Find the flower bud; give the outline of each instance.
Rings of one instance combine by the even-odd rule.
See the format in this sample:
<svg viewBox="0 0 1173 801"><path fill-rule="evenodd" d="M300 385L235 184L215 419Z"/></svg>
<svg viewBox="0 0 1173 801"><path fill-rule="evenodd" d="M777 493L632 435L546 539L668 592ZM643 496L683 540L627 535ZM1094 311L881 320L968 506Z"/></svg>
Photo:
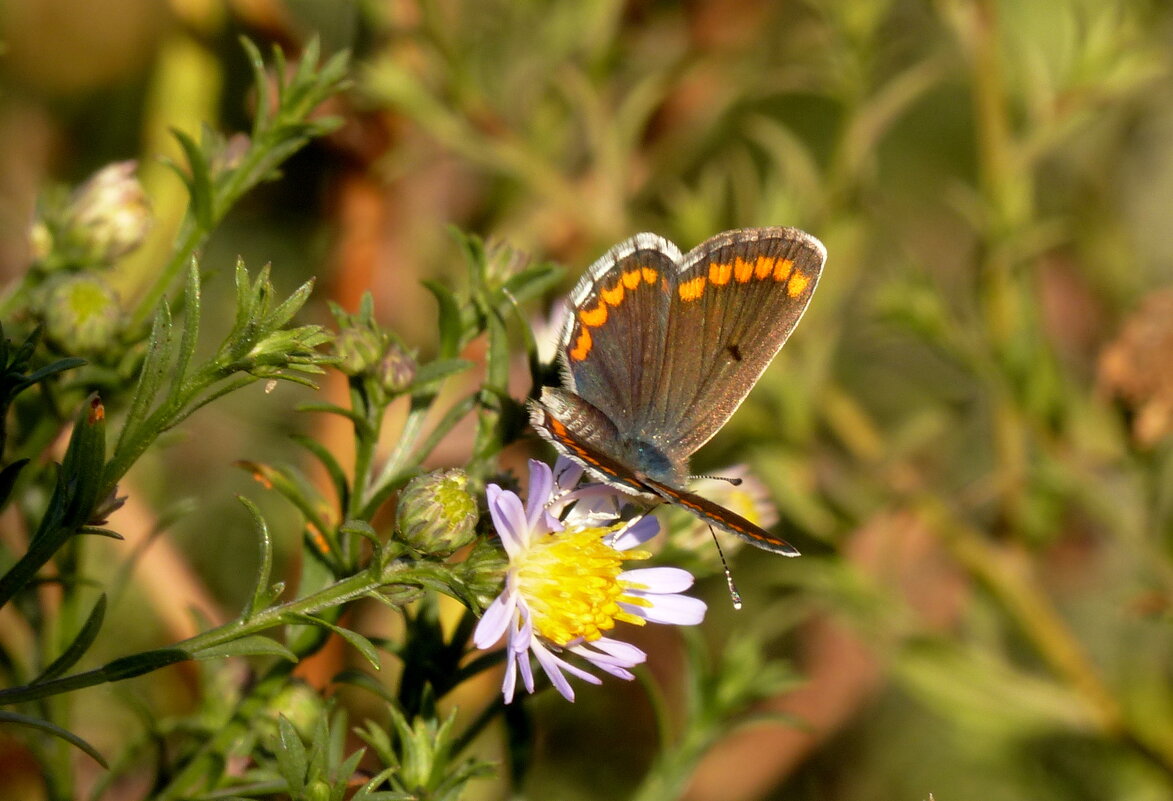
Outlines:
<svg viewBox="0 0 1173 801"><path fill-rule="evenodd" d="M473 540L478 517L476 501L467 489L469 478L463 470L447 469L416 477L409 482L400 494L397 519L401 539L414 549L422 553L447 556Z"/></svg>
<svg viewBox="0 0 1173 801"><path fill-rule="evenodd" d="M43 297L41 313L44 321L46 338L66 354L91 355L103 352L116 341L124 326L124 318L117 294L101 277L91 273L79 273L62 277L47 287Z"/></svg>
<svg viewBox="0 0 1173 801"><path fill-rule="evenodd" d="M412 355L395 342L389 342L376 368L375 375L382 389L390 395L395 395L404 391L412 382L416 374L417 364Z"/></svg>
<svg viewBox="0 0 1173 801"><path fill-rule="evenodd" d="M381 339L377 332L365 327L353 326L342 329L334 340L334 353L340 360L337 366L340 371L349 376L358 376L367 373L378 363L382 349Z"/></svg>
<svg viewBox="0 0 1173 801"><path fill-rule="evenodd" d="M71 197L66 219L71 239L81 243L85 254L96 263L109 263L139 247L145 238L151 224L151 213L148 201L141 185L134 175L137 164L133 160L108 165L96 173L76 190Z"/></svg>

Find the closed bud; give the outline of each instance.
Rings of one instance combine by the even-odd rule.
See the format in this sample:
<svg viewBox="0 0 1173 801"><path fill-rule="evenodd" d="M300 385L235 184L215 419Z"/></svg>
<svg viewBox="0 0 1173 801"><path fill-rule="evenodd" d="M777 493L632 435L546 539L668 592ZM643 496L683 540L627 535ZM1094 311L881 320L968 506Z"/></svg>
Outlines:
<svg viewBox="0 0 1173 801"><path fill-rule="evenodd" d="M66 218L70 239L78 242L88 258L97 263L109 263L139 247L145 238L151 224L151 211L144 191L134 174L137 164L133 160L108 165L96 173L76 190L71 198Z"/></svg>
<svg viewBox="0 0 1173 801"><path fill-rule="evenodd" d="M365 374L374 369L379 360L383 348L380 335L366 326L357 325L341 329L334 342L334 351L339 360L337 368L347 376L357 376Z"/></svg>
<svg viewBox="0 0 1173 801"><path fill-rule="evenodd" d="M476 500L467 490L469 479L464 470L448 469L413 478L402 491L399 499L397 521L401 539L416 551L441 556L447 556L473 540L478 517Z"/></svg>
<svg viewBox="0 0 1173 801"><path fill-rule="evenodd" d="M115 343L123 328L124 316L117 294L101 277L91 273L80 273L61 277L47 287L42 299L41 314L44 321L46 338L64 353L78 355L92 355L102 353Z"/></svg>
<svg viewBox="0 0 1173 801"><path fill-rule="evenodd" d="M395 342L390 342L387 347L376 369L376 377L382 389L390 395L395 395L407 389L414 379L416 374L417 364L413 356Z"/></svg>

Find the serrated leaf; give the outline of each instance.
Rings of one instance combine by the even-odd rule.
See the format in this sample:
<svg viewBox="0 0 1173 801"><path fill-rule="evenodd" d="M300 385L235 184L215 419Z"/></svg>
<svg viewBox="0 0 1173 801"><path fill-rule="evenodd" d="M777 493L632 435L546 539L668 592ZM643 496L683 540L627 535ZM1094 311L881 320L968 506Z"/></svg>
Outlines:
<svg viewBox="0 0 1173 801"><path fill-rule="evenodd" d="M271 638L261 635L251 635L240 639L202 649L191 654L191 658L202 661L227 657L256 656L275 656L296 663L299 658L292 651Z"/></svg>

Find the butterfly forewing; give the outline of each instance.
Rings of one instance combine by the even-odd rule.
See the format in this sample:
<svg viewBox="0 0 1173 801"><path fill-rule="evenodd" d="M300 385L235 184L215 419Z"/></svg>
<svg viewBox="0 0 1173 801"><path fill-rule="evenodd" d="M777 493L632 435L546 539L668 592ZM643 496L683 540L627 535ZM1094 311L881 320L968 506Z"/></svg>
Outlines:
<svg viewBox="0 0 1173 801"><path fill-rule="evenodd" d="M571 293L569 311L563 334L561 355L575 392L613 420L620 428L657 388L665 357L665 335L672 296L668 292L680 258L679 250L664 238L642 233L612 248L603 258L596 262Z"/></svg>
<svg viewBox="0 0 1173 801"><path fill-rule="evenodd" d="M651 403L636 415L638 427L662 432L666 446L674 452L690 455L714 435L737 409L799 321L817 284L826 254L820 242L800 231L786 227L727 232L702 244L685 256L672 294L663 348L672 358L664 360Z"/></svg>

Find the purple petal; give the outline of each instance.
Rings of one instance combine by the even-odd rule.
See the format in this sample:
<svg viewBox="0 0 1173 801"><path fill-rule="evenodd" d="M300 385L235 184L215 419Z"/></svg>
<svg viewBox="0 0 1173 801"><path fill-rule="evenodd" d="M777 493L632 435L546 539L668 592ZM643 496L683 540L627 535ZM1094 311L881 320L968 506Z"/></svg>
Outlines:
<svg viewBox="0 0 1173 801"><path fill-rule="evenodd" d="M553 475L548 465L537 460L529 459L529 483L526 507L527 530L533 531L537 526L540 518L550 500L554 483Z"/></svg>
<svg viewBox="0 0 1173 801"><path fill-rule="evenodd" d="M633 589L648 593L677 593L686 590L694 584L694 577L687 571L679 568L669 567L652 567L629 570L622 572L619 576L619 581L633 585L639 585Z"/></svg>
<svg viewBox="0 0 1173 801"><path fill-rule="evenodd" d="M591 646L616 658L624 661L627 665L632 666L645 662L647 655L643 650L632 644L610 638L604 637L592 642Z"/></svg>
<svg viewBox="0 0 1173 801"><path fill-rule="evenodd" d="M515 595L507 591L498 596L492 603L478 623L474 632L473 641L476 646L481 649L487 649L497 643L504 634L509 624L513 620L516 604Z"/></svg>
<svg viewBox="0 0 1173 801"><path fill-rule="evenodd" d="M529 529L521 502L515 493L502 490L494 485L488 485L498 491L486 496L489 500L488 507L495 527L510 558L514 557L528 545Z"/></svg>
<svg viewBox="0 0 1173 801"><path fill-rule="evenodd" d="M583 646L579 645L568 649L601 670L611 675L624 680L632 680L634 676L623 664L612 658Z"/></svg>
<svg viewBox="0 0 1173 801"><path fill-rule="evenodd" d="M563 697L570 701L574 701L575 694L570 684L562 673L561 668L571 668L568 664L547 650L535 640L532 650L539 664L548 677L555 688Z"/></svg>
<svg viewBox="0 0 1173 801"><path fill-rule="evenodd" d="M506 669L502 686L502 691L504 699L504 703L508 704L512 702L516 687L517 670L518 656L508 652L506 662Z"/></svg>
<svg viewBox="0 0 1173 801"><path fill-rule="evenodd" d="M515 654L513 658L519 666L524 685L527 691L532 695L535 687L533 674L529 659L528 651L523 653Z"/></svg>
<svg viewBox="0 0 1173 801"><path fill-rule="evenodd" d="M630 524L609 543L617 550L624 551L639 546L659 533L659 521L652 515L648 514L641 517Z"/></svg>
<svg viewBox="0 0 1173 801"><path fill-rule="evenodd" d="M625 610L650 622L681 625L696 625L703 621L707 606L702 600L683 595L656 595L647 597L653 606L636 606L624 603L620 604Z"/></svg>
<svg viewBox="0 0 1173 801"><path fill-rule="evenodd" d="M563 455L559 455L557 459L553 470L555 478L556 484L560 489L567 490L573 488L580 480L585 469L580 465L567 457Z"/></svg>

